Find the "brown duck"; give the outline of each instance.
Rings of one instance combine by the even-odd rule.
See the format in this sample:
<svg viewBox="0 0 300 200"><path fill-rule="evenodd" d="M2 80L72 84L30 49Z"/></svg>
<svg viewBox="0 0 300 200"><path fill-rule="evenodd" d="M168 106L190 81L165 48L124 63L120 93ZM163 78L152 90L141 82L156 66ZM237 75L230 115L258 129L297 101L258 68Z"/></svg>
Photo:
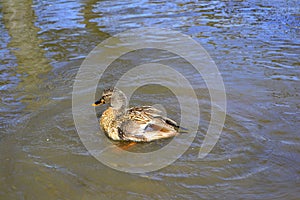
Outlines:
<svg viewBox="0 0 300 200"><path fill-rule="evenodd" d="M124 141L145 142L149 142L155 140L172 137L177 135L180 133L178 131L179 127L176 122L164 116L162 111L154 107L150 106L132 107L128 109L127 106L127 99L124 93L116 88L110 89L104 90L101 98L92 105L97 106L105 104L111 104L103 113L100 120L100 125L108 137L114 140Z"/></svg>

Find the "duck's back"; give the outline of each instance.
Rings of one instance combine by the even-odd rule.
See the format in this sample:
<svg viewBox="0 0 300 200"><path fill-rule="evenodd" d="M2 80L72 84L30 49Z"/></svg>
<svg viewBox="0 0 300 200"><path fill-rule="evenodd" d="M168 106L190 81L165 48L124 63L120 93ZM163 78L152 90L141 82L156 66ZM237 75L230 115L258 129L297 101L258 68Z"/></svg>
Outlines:
<svg viewBox="0 0 300 200"><path fill-rule="evenodd" d="M168 118L161 115L162 111L159 110L150 106L144 106L142 107L134 107L127 110L124 115L119 115L117 118L115 111L110 107L103 113L100 120L100 124L103 129L108 136L109 137L114 140L120 140L142 142L147 142L160 139L172 137L178 134L177 129L177 124L172 120Z"/></svg>
<svg viewBox="0 0 300 200"><path fill-rule="evenodd" d="M176 122L162 115L162 111L150 106L145 106L141 107L134 107L129 109L126 115L125 119L122 123L120 129L121 129L126 140L138 141L149 142L155 140L172 137L178 134Z"/></svg>

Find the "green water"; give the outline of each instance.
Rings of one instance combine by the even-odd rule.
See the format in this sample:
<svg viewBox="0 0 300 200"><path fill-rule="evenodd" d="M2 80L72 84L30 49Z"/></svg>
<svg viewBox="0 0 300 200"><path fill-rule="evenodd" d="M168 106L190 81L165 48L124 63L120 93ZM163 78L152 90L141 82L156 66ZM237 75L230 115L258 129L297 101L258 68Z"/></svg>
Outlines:
<svg viewBox="0 0 300 200"><path fill-rule="evenodd" d="M300 76L300 4L296 1L254 1L180 1L171 2L163 1L71 1L61 0L53 2L21 0L15 1L1 0L0 5L0 144L0 199L253 199L298 199L300 195L300 149L299 145L300 113L299 86ZM75 129L72 114L72 89L75 76L83 60L93 48L107 38L126 29L154 26L177 30L192 37L206 49L217 65L224 80L227 96L227 113L225 125L219 141L210 154L204 159L196 159L210 119L210 101L208 91L203 82L195 88L201 107L201 115L199 131L192 145L184 155L171 165L158 171L144 174L129 174L116 171L104 165L91 156L82 143ZM133 104L163 104L171 118L179 119L175 99L170 97L170 93L147 87L135 94ZM157 148L165 142L134 146L136 151L151 148ZM102 80L107 87L115 81L114 76L121 72L116 71ZM130 57L120 61L120 65L134 64L136 58ZM200 79L192 72L184 71L190 81ZM147 52L141 52L139 56L147 58ZM165 64L175 64L166 59Z"/></svg>

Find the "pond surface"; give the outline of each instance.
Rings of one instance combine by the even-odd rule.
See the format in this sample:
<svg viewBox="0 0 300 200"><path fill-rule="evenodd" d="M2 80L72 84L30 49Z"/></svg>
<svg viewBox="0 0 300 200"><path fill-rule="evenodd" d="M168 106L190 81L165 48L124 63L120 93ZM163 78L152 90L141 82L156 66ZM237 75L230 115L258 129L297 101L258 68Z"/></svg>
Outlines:
<svg viewBox="0 0 300 200"><path fill-rule="evenodd" d="M89 0L75 1L59 0L54 2L22 0L17 2L5 0L0 2L0 95L1 99L0 110L0 199L63 199L298 199L300 195L300 122L300 6L299 1L233 0L198 1L103 1ZM75 77L82 62L91 50L102 41L113 35L132 28L148 27L152 26L176 30L188 35L201 44L208 52L217 65L224 81L227 97L227 116L222 134L218 142L208 156L199 160L197 156L210 120L210 98L203 80L195 87L201 111L200 127L192 145L176 162L160 170L143 174L130 174L114 170L106 166L91 156L82 143L75 128L72 113L72 89ZM180 119L175 97L163 87L145 86L137 91L133 97L132 104L162 104L171 118ZM134 146L135 151L144 151L161 147L166 141ZM117 71L105 77L103 85L108 86L115 81L114 76L121 72ZM121 65L135 64L136 57L131 56L118 62ZM195 81L200 78L183 68L189 81ZM165 64L176 65L181 64L165 58ZM149 55L147 51L137 54L145 59ZM104 89L99 82L99 90Z"/></svg>

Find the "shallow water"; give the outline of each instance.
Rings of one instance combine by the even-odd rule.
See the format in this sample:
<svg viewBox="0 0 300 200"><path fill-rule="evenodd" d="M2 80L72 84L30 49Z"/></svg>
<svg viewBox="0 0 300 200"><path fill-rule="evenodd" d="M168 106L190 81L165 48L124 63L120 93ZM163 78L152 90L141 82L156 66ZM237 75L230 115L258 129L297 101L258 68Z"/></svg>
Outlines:
<svg viewBox="0 0 300 200"><path fill-rule="evenodd" d="M298 199L300 195L300 149L299 145L300 111L299 91L300 67L300 6L298 1L254 1L211 1L189 2L185 1L169 2L145 1L71 1L61 0L53 3L23 0L17 3L4 0L0 3L0 91L1 95L0 116L0 186L0 199L95 199L271 199ZM94 47L107 38L126 29L153 26L177 30L188 35L200 43L206 49L217 65L224 80L227 96L227 117L222 134L217 144L209 155L204 159L197 159L198 152L203 140L210 118L210 100L208 92L203 81L195 86L201 112L200 127L194 142L184 155L171 165L158 171L142 174L128 174L114 170L104 165L91 156L82 143L75 129L72 113L72 89L75 76L83 60ZM162 104L171 118L179 120L177 99L163 88L150 86L139 89L132 98L132 105L149 104ZM135 145L131 151L146 151L159 148L169 141ZM99 84L99 88L110 86L122 71L112 70ZM154 52L153 56L167 64L178 67L182 64ZM127 58L121 59L114 65L129 66L135 64L137 58L129 55ZM189 68L181 68L182 72L192 81L200 80ZM150 52L142 51L138 55L147 60Z"/></svg>

